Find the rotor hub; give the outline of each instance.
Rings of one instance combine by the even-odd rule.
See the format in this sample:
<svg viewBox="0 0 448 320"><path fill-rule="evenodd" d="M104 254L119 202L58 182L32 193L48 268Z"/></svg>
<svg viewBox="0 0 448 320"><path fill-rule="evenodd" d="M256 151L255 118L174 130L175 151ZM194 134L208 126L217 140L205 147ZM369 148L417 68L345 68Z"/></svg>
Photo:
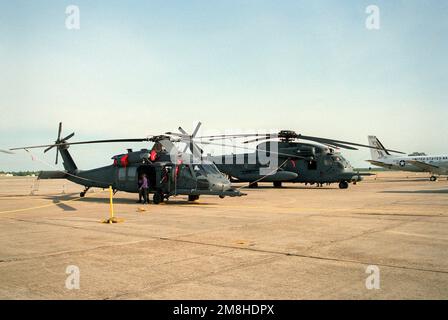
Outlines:
<svg viewBox="0 0 448 320"><path fill-rule="evenodd" d="M282 142L289 142L294 139L297 139L299 136L295 131L291 130L281 130L278 134L278 136Z"/></svg>

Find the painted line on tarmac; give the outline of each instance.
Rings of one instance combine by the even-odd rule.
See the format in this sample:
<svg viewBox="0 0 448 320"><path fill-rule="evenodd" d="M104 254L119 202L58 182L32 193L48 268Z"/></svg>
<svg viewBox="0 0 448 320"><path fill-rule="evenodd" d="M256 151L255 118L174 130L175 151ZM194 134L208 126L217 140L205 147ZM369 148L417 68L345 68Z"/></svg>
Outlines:
<svg viewBox="0 0 448 320"><path fill-rule="evenodd" d="M54 203L38 206L31 207L19 209L9 210L4 211L0 211L0 214L13 213L28 211L55 206L62 204L79 200L82 197L80 197L76 198L67 200L63 200L56 203Z"/></svg>

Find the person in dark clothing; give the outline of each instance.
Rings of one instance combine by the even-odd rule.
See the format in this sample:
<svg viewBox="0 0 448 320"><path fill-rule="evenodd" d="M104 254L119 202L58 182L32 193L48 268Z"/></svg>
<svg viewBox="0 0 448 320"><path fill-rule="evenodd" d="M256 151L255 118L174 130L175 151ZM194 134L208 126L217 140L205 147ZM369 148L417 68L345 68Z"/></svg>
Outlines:
<svg viewBox="0 0 448 320"><path fill-rule="evenodd" d="M142 203L142 201L143 195L141 185L142 187L143 179L143 175L140 175L138 181L138 185L139 201L138 199L137 203Z"/></svg>
<svg viewBox="0 0 448 320"><path fill-rule="evenodd" d="M143 174L141 181L141 184L139 190L139 198L140 200L142 196L143 198L143 203L149 203L148 196L148 180L146 174Z"/></svg>

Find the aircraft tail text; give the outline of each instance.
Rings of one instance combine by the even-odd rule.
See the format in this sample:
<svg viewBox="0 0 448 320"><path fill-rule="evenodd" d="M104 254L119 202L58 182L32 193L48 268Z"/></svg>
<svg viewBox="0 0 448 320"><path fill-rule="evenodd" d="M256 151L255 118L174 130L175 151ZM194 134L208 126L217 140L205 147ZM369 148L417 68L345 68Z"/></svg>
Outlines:
<svg viewBox="0 0 448 320"><path fill-rule="evenodd" d="M381 160L392 156L382 144L376 136L368 136L368 139L369 145L379 149L370 149L371 153L372 160L377 161L381 161Z"/></svg>

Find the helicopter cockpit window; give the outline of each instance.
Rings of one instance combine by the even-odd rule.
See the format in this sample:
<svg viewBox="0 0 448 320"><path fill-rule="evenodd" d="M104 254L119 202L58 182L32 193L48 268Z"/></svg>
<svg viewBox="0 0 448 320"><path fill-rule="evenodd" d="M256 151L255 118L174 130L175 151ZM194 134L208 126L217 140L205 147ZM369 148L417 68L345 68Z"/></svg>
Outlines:
<svg viewBox="0 0 448 320"><path fill-rule="evenodd" d="M328 166L332 165L333 161L331 157L330 156L326 156L324 159L324 165Z"/></svg>
<svg viewBox="0 0 448 320"><path fill-rule="evenodd" d="M344 165L348 163L346 159L343 157L339 155L337 156L333 156L333 160L336 162L340 162L344 164Z"/></svg>
<svg viewBox="0 0 448 320"><path fill-rule="evenodd" d="M332 158L334 162L339 164L339 165L343 167L347 167L348 165L348 163L346 159L340 155L336 156L333 156Z"/></svg>
<svg viewBox="0 0 448 320"><path fill-rule="evenodd" d="M199 176L204 174L202 173L200 168L199 165L195 165L193 168L193 172L194 171L196 176Z"/></svg>
<svg viewBox="0 0 448 320"><path fill-rule="evenodd" d="M179 166L180 168L179 170L179 174L185 176L192 177L192 171L189 165L183 165L183 164Z"/></svg>
<svg viewBox="0 0 448 320"><path fill-rule="evenodd" d="M194 165L193 170L195 172L196 176L214 174L220 174L219 172L215 166L210 164L203 164L199 165Z"/></svg>
<svg viewBox="0 0 448 320"><path fill-rule="evenodd" d="M346 167L350 166L349 162L343 157L341 155L340 159L341 157L341 161L345 167Z"/></svg>
<svg viewBox="0 0 448 320"><path fill-rule="evenodd" d="M342 161L340 160L342 159L338 156L334 156L333 159L338 162Z"/></svg>

